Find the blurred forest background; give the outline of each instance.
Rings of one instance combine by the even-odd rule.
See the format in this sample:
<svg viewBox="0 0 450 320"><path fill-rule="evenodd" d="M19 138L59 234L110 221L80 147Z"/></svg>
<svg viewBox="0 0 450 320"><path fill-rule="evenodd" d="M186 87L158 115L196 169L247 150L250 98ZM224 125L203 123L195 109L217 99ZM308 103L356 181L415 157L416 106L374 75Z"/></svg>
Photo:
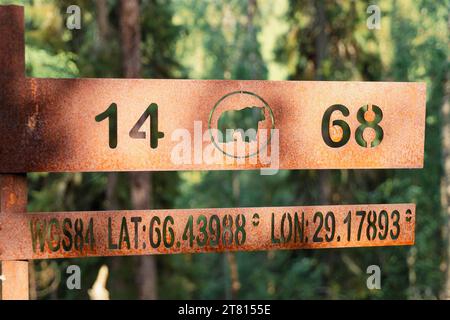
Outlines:
<svg viewBox="0 0 450 320"><path fill-rule="evenodd" d="M86 299L102 265L108 265L109 275L106 285L112 299L158 298L163 299L265 298L272 299L437 299L450 297L449 255L450 249L450 116L449 93L449 1L401 0L396 1L302 0L125 0L44 0L12 1L0 0L0 4L25 4L27 76L38 77L117 77L222 79L409 81L424 81L427 85L427 102L425 164L424 170L364 170L282 171L274 176L261 176L258 171L123 173L29 174L29 211L59 211L149 208L194 208L248 206L279 206L329 204L392 203L413 202L417 204L416 245L411 247L394 247L256 252L138 257L92 258L87 259L35 261L30 266L31 297L35 299ZM66 268L73 263L82 268L82 290L68 290ZM71 4L81 7L82 23L80 31L66 28L67 9ZM366 268L373 264L381 266L381 290L368 290ZM371 14L365 11L373 3L381 8L381 28L370 30L365 22Z"/></svg>

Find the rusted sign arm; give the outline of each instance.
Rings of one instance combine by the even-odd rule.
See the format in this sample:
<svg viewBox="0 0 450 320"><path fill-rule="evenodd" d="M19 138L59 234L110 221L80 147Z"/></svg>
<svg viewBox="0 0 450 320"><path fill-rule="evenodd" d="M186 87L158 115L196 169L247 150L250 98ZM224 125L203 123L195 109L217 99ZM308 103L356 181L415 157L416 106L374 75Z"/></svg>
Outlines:
<svg viewBox="0 0 450 320"><path fill-rule="evenodd" d="M415 204L379 204L372 205L316 206L288 207L192 209L87 212L32 213L3 217L0 222L9 226L0 233L0 259L38 259L82 257L189 253L283 249L309 249L408 245L414 244Z"/></svg>
<svg viewBox="0 0 450 320"><path fill-rule="evenodd" d="M8 82L14 79L23 79L24 75L24 29L23 8L15 6L2 6L0 9L0 37L2 44L2 49L0 49L0 90L4 90L8 86ZM27 212L27 185L26 174L3 174L0 174L0 219L6 219L19 213ZM29 299L28 261L4 261L0 257L0 300L25 300ZM0 223L0 233L10 225L4 223ZM4 109L3 103L0 99L0 109ZM4 147L0 143L0 148Z"/></svg>

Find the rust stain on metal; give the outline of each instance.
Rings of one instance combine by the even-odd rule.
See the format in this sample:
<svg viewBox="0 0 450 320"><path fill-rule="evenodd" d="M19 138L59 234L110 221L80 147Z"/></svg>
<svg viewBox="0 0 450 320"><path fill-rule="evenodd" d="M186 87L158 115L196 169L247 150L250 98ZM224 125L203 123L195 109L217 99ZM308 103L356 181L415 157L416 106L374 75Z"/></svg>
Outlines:
<svg viewBox="0 0 450 320"><path fill-rule="evenodd" d="M39 105L37 101L37 84L35 80L36 79L31 79L31 98L34 103L34 111L30 117L29 117L27 125L30 130L34 130L36 128L38 113L39 115Z"/></svg>
<svg viewBox="0 0 450 320"><path fill-rule="evenodd" d="M14 214L17 212L22 213L26 210L27 202L27 187L26 174L0 174L0 214Z"/></svg>
<svg viewBox="0 0 450 320"><path fill-rule="evenodd" d="M9 197L8 206L12 206L16 203L17 199L16 195L14 193L10 193Z"/></svg>
<svg viewBox="0 0 450 320"><path fill-rule="evenodd" d="M409 245L414 244L415 204L376 204L369 205L317 206L286 207L201 209L89 212L34 213L9 215L0 218L0 223L5 227L0 233L0 260L67 258L98 256L111 256L188 253L285 249L309 249Z"/></svg>

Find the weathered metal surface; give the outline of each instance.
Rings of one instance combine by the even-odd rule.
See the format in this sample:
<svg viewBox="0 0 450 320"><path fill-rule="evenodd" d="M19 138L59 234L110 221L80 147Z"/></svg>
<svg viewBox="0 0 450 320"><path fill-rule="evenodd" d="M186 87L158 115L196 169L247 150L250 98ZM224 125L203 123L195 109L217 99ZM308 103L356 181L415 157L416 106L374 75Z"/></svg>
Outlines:
<svg viewBox="0 0 450 320"><path fill-rule="evenodd" d="M0 220L8 220L9 217L22 216L27 208L27 183L25 174L0 174ZM2 261L0 248L0 274L2 279L0 281L0 300L26 300L29 298L28 261ZM1 239L0 247L3 247L14 241L14 239ZM6 226L0 222L0 235L5 231ZM23 260L21 259L13 259L16 260Z"/></svg>
<svg viewBox="0 0 450 320"><path fill-rule="evenodd" d="M217 100L227 93L237 90L248 90L262 96L272 108L275 121L275 128L279 130L279 168L285 169L366 168L416 168L423 167L425 115L425 85L416 83L312 82L157 80L70 79L65 80L47 79L27 79L21 82L10 82L8 91L2 91L2 106L0 110L0 172L69 171L112 171L248 169L267 167L259 161L253 165L249 159L240 164L234 159L222 154L218 163L207 164L201 159L197 161L193 151L196 145L202 157L212 141L202 141L202 137L208 126L208 117ZM379 105L383 112L383 120L379 123L385 133L382 142L374 148L362 148L353 137L359 125L356 115L358 110L367 103ZM324 142L321 132L322 119L326 110L336 103L344 104L351 114L347 117L338 117L347 121L351 129L351 137L347 144L339 148L331 148ZM155 149L150 148L149 139L131 139L128 133L151 102L159 105L159 130L165 134ZM96 123L95 117L107 109L113 101L118 107L118 131L117 146L114 150L108 145L108 122ZM186 129L190 134L189 149L191 163L175 163L170 156L181 140L172 140L177 129ZM194 121L199 121L202 125L200 133L194 133ZM251 101L243 101L237 108L244 108Z"/></svg>
<svg viewBox="0 0 450 320"><path fill-rule="evenodd" d="M25 48L24 37L24 31L25 27L24 22L24 16L23 7L11 5L0 6L0 38L1 42L0 53L0 78L12 78L19 77L23 78L25 74L25 59L24 52Z"/></svg>
<svg viewBox="0 0 450 320"><path fill-rule="evenodd" d="M27 207L27 181L26 174L0 174L0 213L3 215L21 213L25 212Z"/></svg>
<svg viewBox="0 0 450 320"><path fill-rule="evenodd" d="M425 85L417 83L308 82L88 79L36 79L23 77L23 7L0 7L0 36L8 42L0 51L1 80L0 105L0 172L69 171L199 170L275 168L288 169L361 168L410 168L423 166L423 153L425 117ZM415 204L264 208L207 209L99 212L26 213L26 176L7 174L0 177L0 260L44 259L49 258L233 251L403 245L414 244ZM220 116L228 110L242 110L254 105L265 112L258 129L279 129L279 158L277 163L266 164L258 155L255 163L250 156L242 161L226 155L230 142L221 144L206 132L208 127L217 128ZM24 298L28 293L27 262L1 262L9 280L8 295L18 287L17 295ZM180 129L189 134L189 162L174 162L173 154L180 141ZM108 126L107 117L98 116L114 105L117 110L117 134ZM153 104L158 104L158 127L144 133L139 126L148 121L155 123ZM205 162L204 155L218 149L223 157L213 162ZM267 148L273 158L274 144L266 139ZM325 115L337 105L338 111ZM149 120L145 117L147 110L151 116ZM337 143L345 137L345 143Z"/></svg>
<svg viewBox="0 0 450 320"><path fill-rule="evenodd" d="M269 167L288 169L364 168L419 168L423 166L425 118L425 83L359 82L257 81L93 79L44 79L8 77L0 91L0 172L32 172L127 171L253 169ZM241 110L250 106L256 106L264 110L264 120L258 123L258 130L274 128L279 130L279 164L274 159L270 165L259 156L244 158L242 162L221 152L228 146L236 147L237 142L219 143L206 133L210 123L212 129L217 128L218 119L226 110ZM325 141L322 125L326 111L335 104L343 105L348 111L348 116L336 111L331 114L330 121L343 120L349 125L348 142L339 147L331 147ZM14 45L0 48L1 65L18 62L4 58L11 56L5 51L12 50L23 57L23 36L23 28L18 30L6 23L1 23L0 36L16 39ZM358 110L369 104L370 110L378 106L383 118L375 121L373 110L365 113L364 120L381 129L383 134L381 142L373 147L361 146L357 139L359 134L370 143L377 131L358 120ZM143 126L140 131L132 129L151 104L158 104L158 123L159 139L147 129L156 119L141 118ZM96 122L96 118L113 104L117 105L117 140L109 137L108 118ZM182 163L173 160L176 147L180 145L180 129L189 134L187 156ZM343 132L339 126L330 126L325 131L334 142L341 140ZM204 158L213 151L218 151L220 156L209 162ZM273 139L266 150L273 155ZM2 6L2 15L7 16L8 11ZM244 146L251 147L253 142L246 142ZM195 121L200 131L195 132ZM265 141L259 135L257 141Z"/></svg>
<svg viewBox="0 0 450 320"><path fill-rule="evenodd" d="M0 109L4 109L2 95L11 80L15 79L23 79L25 70L24 45L24 23L23 8L15 6L2 6L0 9L0 39L1 43L0 54ZM28 269L29 263L26 261L0 261L0 300L29 300L29 276ZM0 174L0 219L15 215L19 212L22 213L27 211L27 183L26 174ZM18 112L17 110L9 109L11 113ZM0 234L3 227L0 222ZM6 121L2 117L1 121ZM1 156L6 156L3 152ZM11 242L10 238L7 242Z"/></svg>
<svg viewBox="0 0 450 320"><path fill-rule="evenodd" d="M94 212L31 213L1 217L0 222L3 228L0 234L0 260L63 258L76 257L163 254L284 249L301 249L409 245L414 244L415 204L379 204L373 205L318 206L296 207L250 208L172 210Z"/></svg>

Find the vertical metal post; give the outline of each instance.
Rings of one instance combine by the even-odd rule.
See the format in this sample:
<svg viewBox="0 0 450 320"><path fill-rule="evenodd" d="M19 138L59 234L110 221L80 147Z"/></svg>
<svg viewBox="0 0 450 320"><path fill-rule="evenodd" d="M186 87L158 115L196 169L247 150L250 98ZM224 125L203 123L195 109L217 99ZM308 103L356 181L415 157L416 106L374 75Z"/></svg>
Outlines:
<svg viewBox="0 0 450 320"><path fill-rule="evenodd" d="M0 6L0 36L1 42L0 53L0 108L8 108L12 107L8 102L9 99L2 99L11 94L11 92L1 92L11 88L11 82L25 78L24 15L24 8L21 6ZM29 299L29 284L28 261L0 261L0 300L25 300ZM25 212L27 208L27 181L26 174L16 174L0 174L0 215L12 215ZM5 227L0 224L0 230ZM11 242L17 239L10 239Z"/></svg>

